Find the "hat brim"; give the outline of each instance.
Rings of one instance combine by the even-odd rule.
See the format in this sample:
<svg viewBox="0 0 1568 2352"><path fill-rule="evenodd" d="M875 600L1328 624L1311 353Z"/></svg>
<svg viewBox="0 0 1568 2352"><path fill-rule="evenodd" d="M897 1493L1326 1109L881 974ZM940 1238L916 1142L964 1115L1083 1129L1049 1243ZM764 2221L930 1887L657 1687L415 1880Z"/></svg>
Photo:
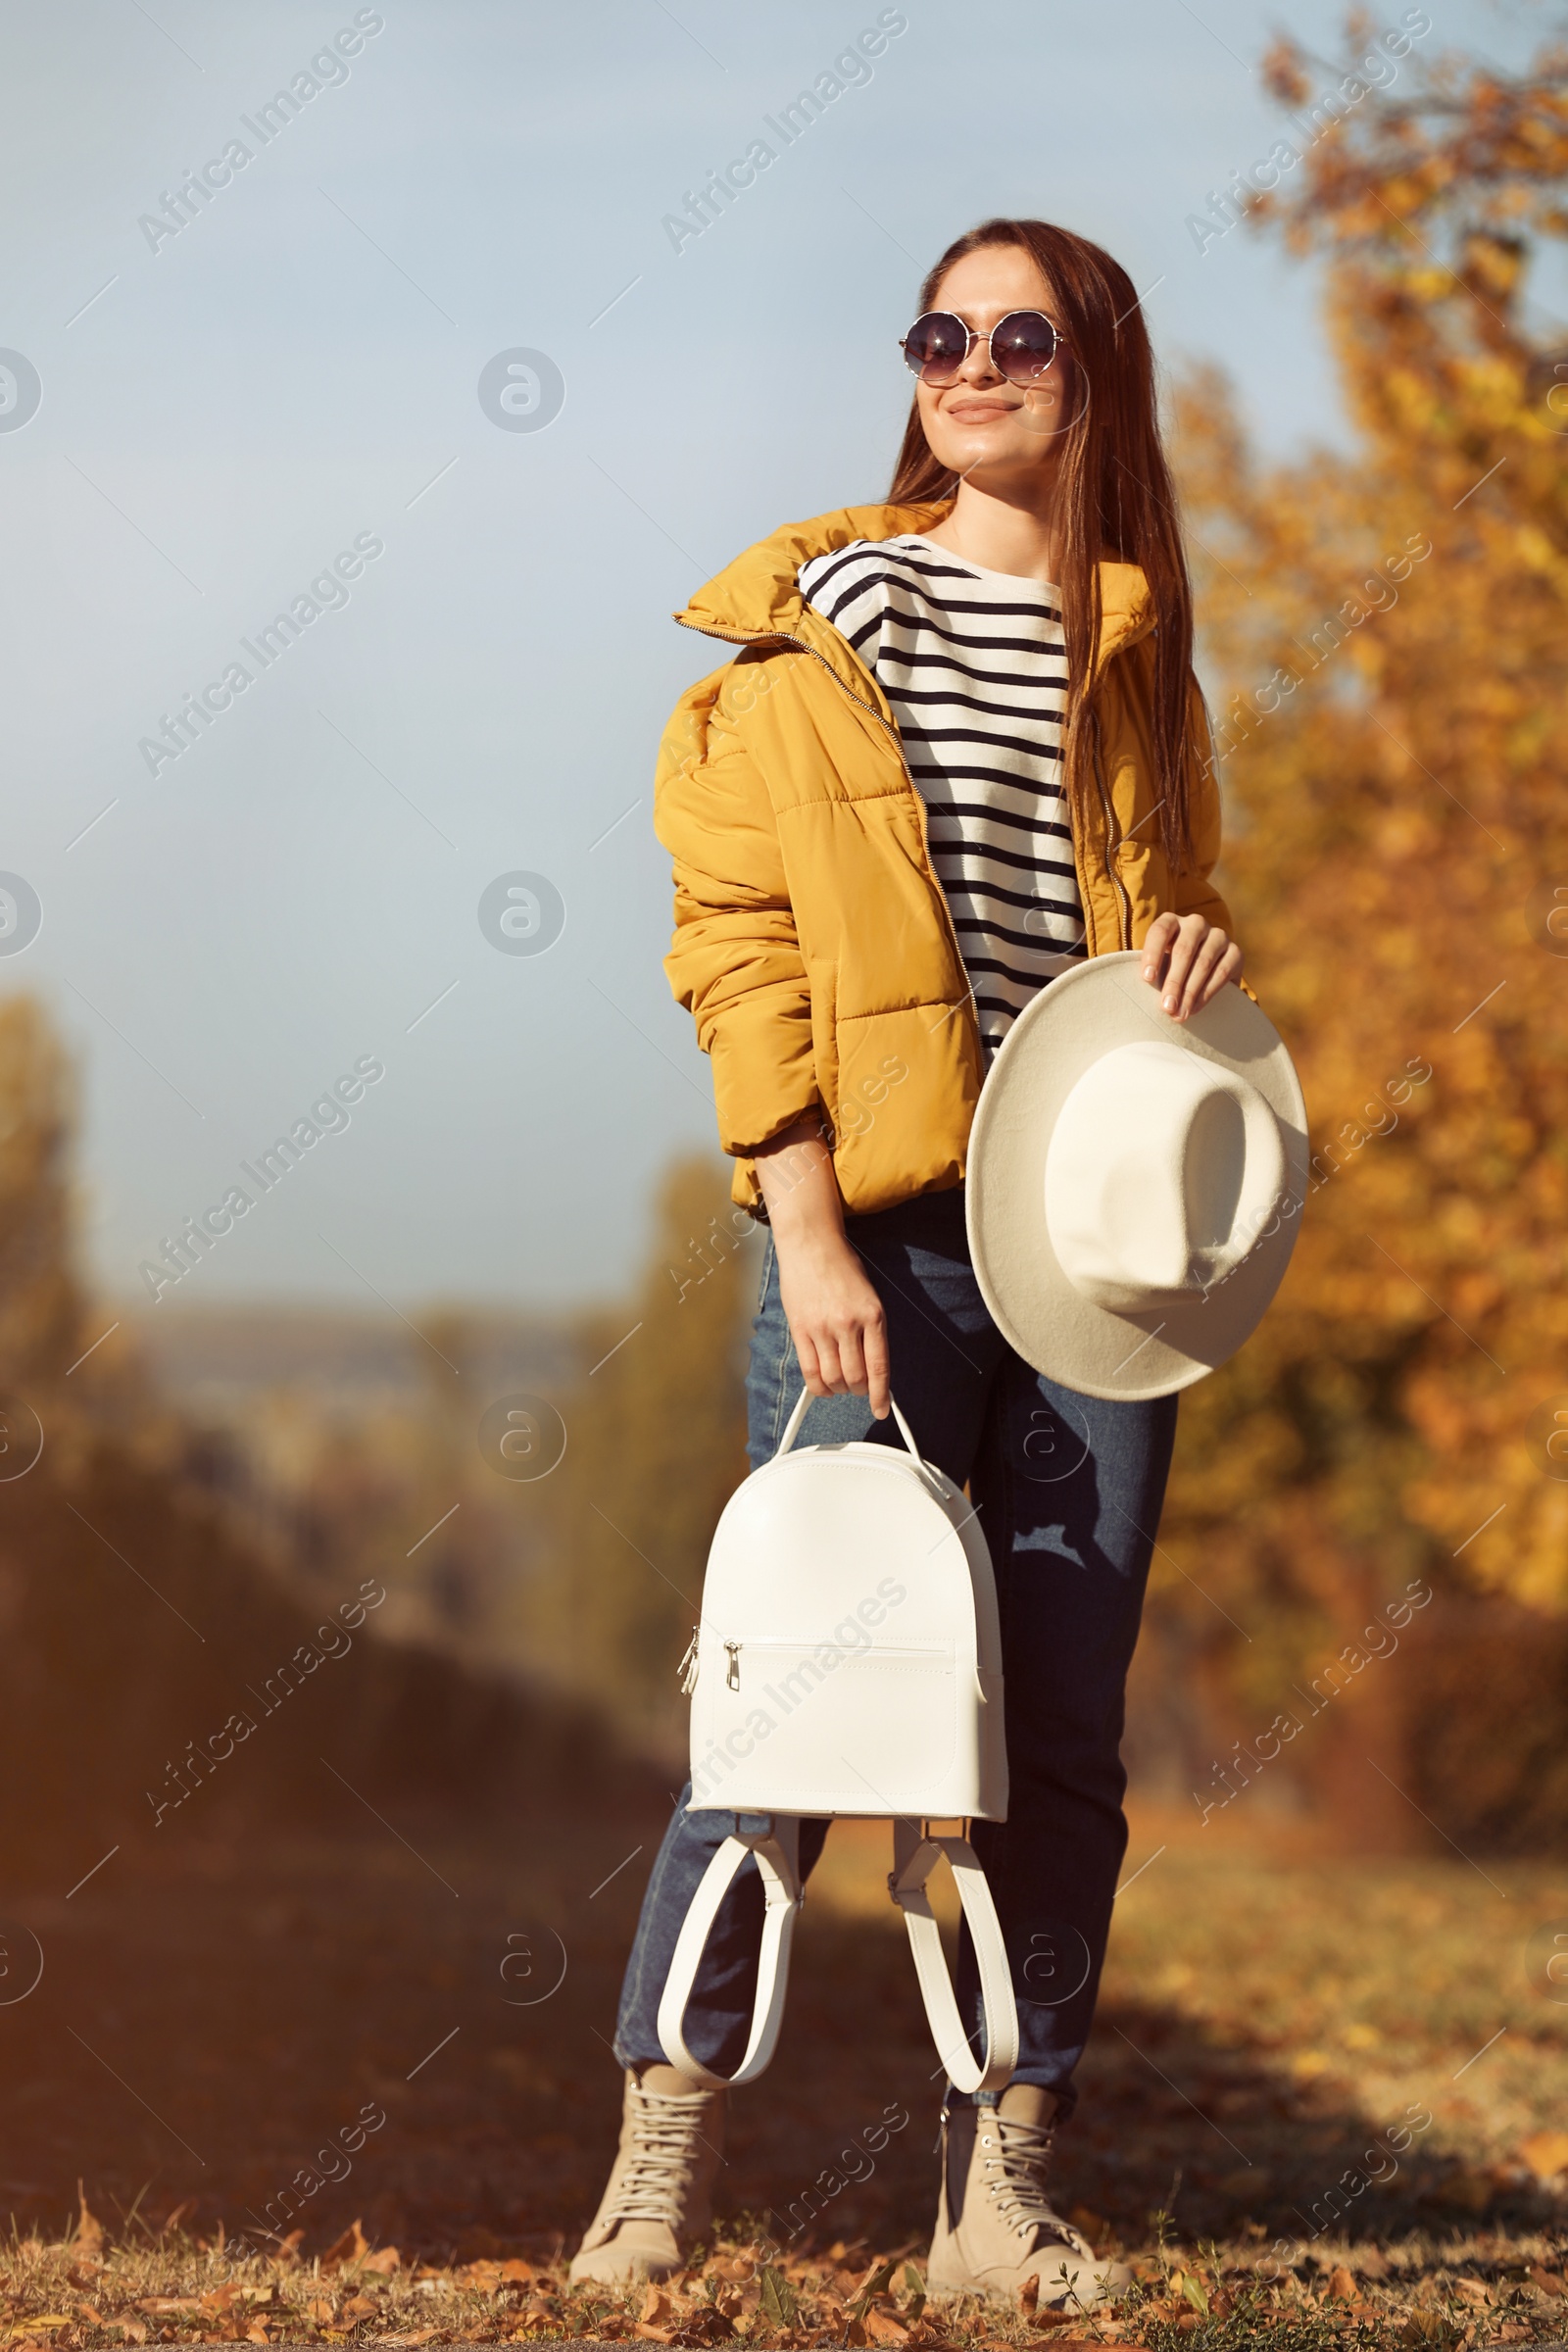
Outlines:
<svg viewBox="0 0 1568 2352"><path fill-rule="evenodd" d="M1306 1107L1285 1042L1259 1007L1233 985L1182 1024L1162 1012L1158 990L1142 980L1142 955L1134 950L1092 958L1054 977L1014 1021L984 1081L971 1133L966 1187L966 1219L972 1262L986 1305L1010 1347L1041 1373L1081 1394L1136 1401L1172 1394L1202 1378L1236 1351L1259 1322L1284 1276L1298 1228L1309 1164ZM1087 1299L1064 1274L1052 1248L1045 1213L1046 1158L1061 1104L1090 1064L1119 1046L1152 1038L1177 1045L1240 1075L1265 1098L1279 1120L1287 1167L1287 1199L1239 1268L1195 1301L1135 1313L1112 1312Z"/></svg>

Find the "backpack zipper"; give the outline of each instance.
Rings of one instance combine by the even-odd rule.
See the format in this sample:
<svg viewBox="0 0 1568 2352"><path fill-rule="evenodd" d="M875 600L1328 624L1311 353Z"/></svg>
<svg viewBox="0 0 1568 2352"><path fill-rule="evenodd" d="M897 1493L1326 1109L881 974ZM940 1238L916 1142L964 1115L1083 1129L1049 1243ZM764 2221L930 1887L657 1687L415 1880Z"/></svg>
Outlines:
<svg viewBox="0 0 1568 2352"><path fill-rule="evenodd" d="M892 1658L952 1661L952 1644L946 1642L904 1644L867 1643L864 1649L799 1640L758 1639L725 1640L721 1644L727 1656L725 1687L735 1691L741 1689L740 1657L744 1647L756 1658L761 1652L765 1669L767 1655L782 1652L810 1660L816 1649L825 1646L835 1649L837 1662L869 1655L882 1659ZM691 1679L695 1683L695 1667Z"/></svg>

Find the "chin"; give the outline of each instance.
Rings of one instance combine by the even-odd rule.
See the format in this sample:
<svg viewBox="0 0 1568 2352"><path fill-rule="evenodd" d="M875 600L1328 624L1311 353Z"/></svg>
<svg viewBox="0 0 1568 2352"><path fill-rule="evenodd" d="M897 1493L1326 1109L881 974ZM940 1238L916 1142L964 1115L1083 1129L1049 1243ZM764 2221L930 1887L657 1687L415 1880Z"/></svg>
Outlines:
<svg viewBox="0 0 1568 2352"><path fill-rule="evenodd" d="M1018 442L1010 432L1004 440L998 436L978 432L960 438L946 438L931 445L939 463L956 473L968 474L988 466L1016 467L1038 458L1038 443L1031 441Z"/></svg>

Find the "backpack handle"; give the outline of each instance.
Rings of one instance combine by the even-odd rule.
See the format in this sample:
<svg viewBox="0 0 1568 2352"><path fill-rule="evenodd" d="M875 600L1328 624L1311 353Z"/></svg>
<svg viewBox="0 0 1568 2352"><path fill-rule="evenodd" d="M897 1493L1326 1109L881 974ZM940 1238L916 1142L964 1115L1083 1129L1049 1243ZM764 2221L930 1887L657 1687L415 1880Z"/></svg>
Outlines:
<svg viewBox="0 0 1568 2352"><path fill-rule="evenodd" d="M804 1388L787 1424L773 1458L778 1460L793 1446L811 1399L809 1389ZM924 1472L926 1467L908 1425L896 1400L890 1396L891 1410L909 1454L918 1470Z"/></svg>

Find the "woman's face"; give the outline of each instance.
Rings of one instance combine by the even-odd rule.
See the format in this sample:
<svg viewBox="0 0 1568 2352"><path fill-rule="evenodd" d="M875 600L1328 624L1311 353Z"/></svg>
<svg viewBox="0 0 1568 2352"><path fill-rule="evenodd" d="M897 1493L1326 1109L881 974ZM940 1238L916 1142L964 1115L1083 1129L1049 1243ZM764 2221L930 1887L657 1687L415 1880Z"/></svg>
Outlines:
<svg viewBox="0 0 1568 2352"><path fill-rule="evenodd" d="M1028 388L1010 382L993 367L988 343L975 342L953 383L937 387L919 379L915 395L926 440L940 465L985 488L988 474L999 486L1004 476L1051 471L1057 461L1072 415L1073 362L1060 346L1049 369ZM1060 314L1050 286L1029 254L1016 246L983 247L955 264L940 282L931 307L956 314L971 330L988 331L1017 310L1042 311L1060 327Z"/></svg>

